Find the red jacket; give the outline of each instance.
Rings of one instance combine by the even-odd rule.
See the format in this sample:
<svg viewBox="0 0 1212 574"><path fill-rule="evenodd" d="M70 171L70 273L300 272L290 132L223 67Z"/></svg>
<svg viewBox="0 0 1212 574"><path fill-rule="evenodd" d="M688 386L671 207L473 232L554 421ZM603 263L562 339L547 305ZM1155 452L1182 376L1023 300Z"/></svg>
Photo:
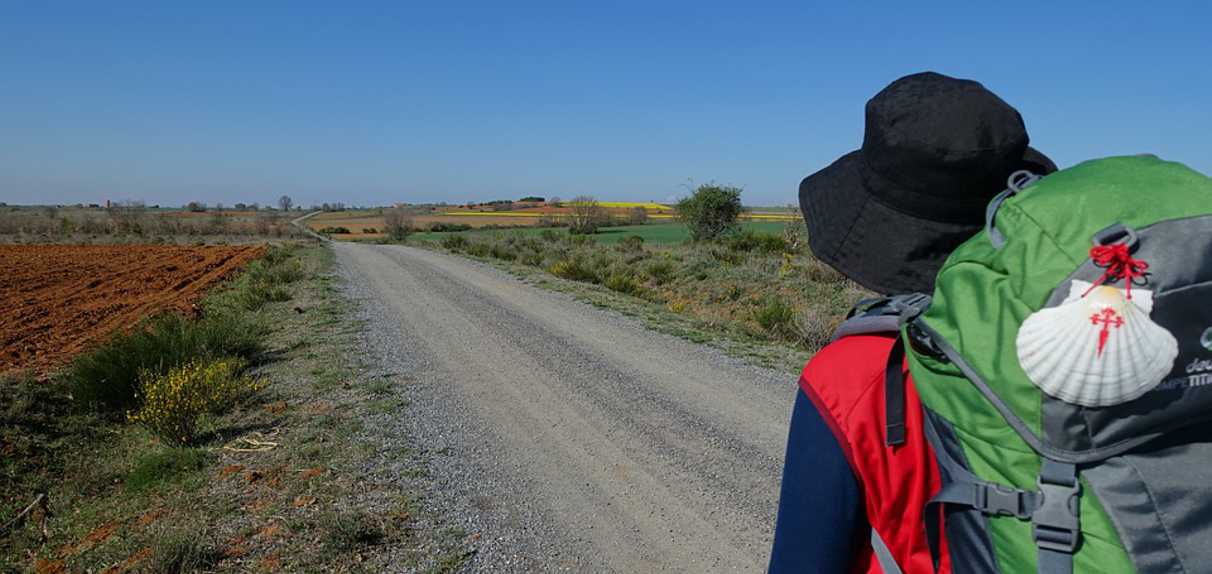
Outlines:
<svg viewBox="0 0 1212 574"><path fill-rule="evenodd" d="M892 448L885 444L884 370L895 340L891 335L857 335L843 338L825 347L806 365L800 380L801 389L812 401L836 437L863 491L866 516L871 526L885 542L903 572L910 574L934 572L923 519L924 506L940 487L940 477L933 450L925 438L920 401L905 365L906 441ZM882 571L875 558L871 546L867 546L859 557L854 572L875 574ZM944 541L942 540L940 572L950 574L951 570Z"/></svg>

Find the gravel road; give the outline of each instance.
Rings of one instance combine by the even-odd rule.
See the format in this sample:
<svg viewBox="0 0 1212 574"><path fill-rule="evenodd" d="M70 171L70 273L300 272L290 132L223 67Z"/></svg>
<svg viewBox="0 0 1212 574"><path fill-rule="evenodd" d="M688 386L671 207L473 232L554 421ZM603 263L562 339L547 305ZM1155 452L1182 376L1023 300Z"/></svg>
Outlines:
<svg viewBox="0 0 1212 574"><path fill-rule="evenodd" d="M527 284L493 267L452 256L409 247L333 243L340 269L367 325L364 338L374 368L408 377L411 404L387 422L433 453L430 471L436 485L436 503L447 517L478 537L468 572L761 572L768 556L785 438L795 387L795 375L751 366L706 347L648 330L633 320Z"/></svg>

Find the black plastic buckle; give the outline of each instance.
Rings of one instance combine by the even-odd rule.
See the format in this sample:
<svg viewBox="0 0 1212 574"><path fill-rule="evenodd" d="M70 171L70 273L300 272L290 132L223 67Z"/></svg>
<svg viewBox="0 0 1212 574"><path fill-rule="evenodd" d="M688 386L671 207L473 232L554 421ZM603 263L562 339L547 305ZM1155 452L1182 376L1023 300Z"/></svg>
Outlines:
<svg viewBox="0 0 1212 574"><path fill-rule="evenodd" d="M976 507L986 514L1015 517L1024 520L1032 516L1032 509L1028 499L1030 493L1011 487L995 484L981 483L976 490Z"/></svg>
<svg viewBox="0 0 1212 574"><path fill-rule="evenodd" d="M1037 498L1037 507L1031 515L1036 545L1040 548L1061 552L1074 553L1081 539L1080 520L1080 500L1081 486L1079 481L1075 479L1071 484L1057 484L1046 482L1041 477L1037 482L1038 489Z"/></svg>
<svg viewBox="0 0 1212 574"><path fill-rule="evenodd" d="M928 334L915 322L909 322L907 326L906 331L911 347L919 354L926 355L938 360L946 362L948 360L945 354Z"/></svg>
<svg viewBox="0 0 1212 574"><path fill-rule="evenodd" d="M1134 251L1137 246L1139 239L1137 232L1133 229L1117 222L1095 233L1092 237L1092 243L1095 245L1111 245L1117 243L1123 243L1127 245L1130 251Z"/></svg>

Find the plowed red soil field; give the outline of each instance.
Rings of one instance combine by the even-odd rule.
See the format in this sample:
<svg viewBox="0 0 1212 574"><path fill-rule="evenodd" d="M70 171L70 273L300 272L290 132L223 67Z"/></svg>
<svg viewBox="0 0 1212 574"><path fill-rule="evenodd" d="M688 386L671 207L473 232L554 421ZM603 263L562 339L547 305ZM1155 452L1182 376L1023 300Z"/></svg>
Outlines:
<svg viewBox="0 0 1212 574"><path fill-rule="evenodd" d="M0 371L25 370L43 373L102 340L117 330L129 327L145 317L167 308L188 311L207 288L238 270L264 250L258 246L120 246L20 245L0 247Z"/></svg>

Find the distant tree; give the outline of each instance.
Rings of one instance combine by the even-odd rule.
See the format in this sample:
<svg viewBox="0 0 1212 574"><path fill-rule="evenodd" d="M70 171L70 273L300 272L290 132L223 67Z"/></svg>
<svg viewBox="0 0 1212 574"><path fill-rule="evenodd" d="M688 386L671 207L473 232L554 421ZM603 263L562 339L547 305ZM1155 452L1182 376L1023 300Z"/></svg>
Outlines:
<svg viewBox="0 0 1212 574"><path fill-rule="evenodd" d="M517 201L524 203L540 203L544 202L544 198L536 196L528 196L520 199Z"/></svg>
<svg viewBox="0 0 1212 574"><path fill-rule="evenodd" d="M636 206L630 209L628 213L628 222L633 225L639 225L647 223L648 219L648 213L645 208Z"/></svg>
<svg viewBox="0 0 1212 574"><path fill-rule="evenodd" d="M278 200L278 205L282 211L289 211L293 204L293 200L287 195L282 195Z"/></svg>
<svg viewBox="0 0 1212 574"><path fill-rule="evenodd" d="M736 228L738 218L742 211L742 206L740 197L742 190L736 187L718 185L710 183L699 186L690 196L680 200L676 205L679 218L686 223L694 241L712 240Z"/></svg>
<svg viewBox="0 0 1212 574"><path fill-rule="evenodd" d="M206 205L201 202L193 201L186 204L185 208L189 211L198 213L206 211Z"/></svg>
<svg viewBox="0 0 1212 574"><path fill-rule="evenodd" d="M555 207L559 207L563 201L557 196L553 196L546 201L547 205Z"/></svg>
<svg viewBox="0 0 1212 574"><path fill-rule="evenodd" d="M392 239L398 241L403 241L412 232L412 220L401 208L393 208L384 211L384 232Z"/></svg>
<svg viewBox="0 0 1212 574"><path fill-rule="evenodd" d="M575 198L568 203L571 209L569 216L569 233L578 234L594 234L601 225L605 222L606 216L605 212L596 199L586 194Z"/></svg>
<svg viewBox="0 0 1212 574"><path fill-rule="evenodd" d="M247 205L243 203L239 202L236 202L233 207L237 210L239 211L243 211L247 209Z"/></svg>

